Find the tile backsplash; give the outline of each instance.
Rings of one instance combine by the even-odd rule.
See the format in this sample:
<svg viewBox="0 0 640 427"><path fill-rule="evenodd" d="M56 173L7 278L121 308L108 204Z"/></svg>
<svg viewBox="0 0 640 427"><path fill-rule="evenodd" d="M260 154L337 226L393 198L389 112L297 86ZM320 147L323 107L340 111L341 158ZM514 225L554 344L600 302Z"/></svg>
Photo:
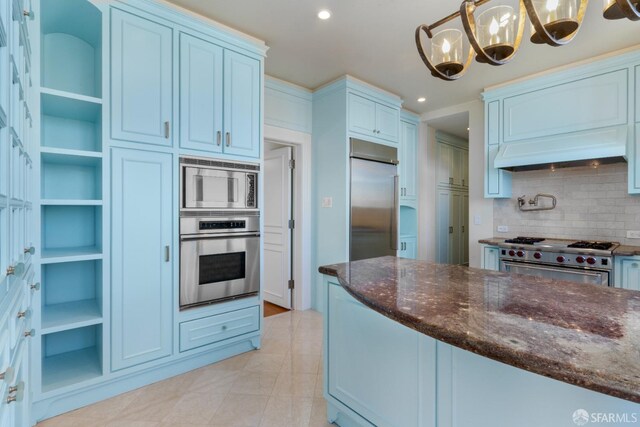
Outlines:
<svg viewBox="0 0 640 427"><path fill-rule="evenodd" d="M625 244L640 246L640 239L626 239L626 230L640 230L640 195L632 196L627 193L627 163L619 163L595 168L589 166L559 169L554 171L542 170L512 173L512 199L495 199L494 204L494 236L537 236L555 238L601 240L615 241ZM517 198L524 195L527 201L539 193L548 193L557 197L557 206L554 210L531 212L523 212L518 209ZM508 233L497 233L497 228L501 224L509 227ZM550 200L541 198L541 203L547 206L551 204Z"/></svg>

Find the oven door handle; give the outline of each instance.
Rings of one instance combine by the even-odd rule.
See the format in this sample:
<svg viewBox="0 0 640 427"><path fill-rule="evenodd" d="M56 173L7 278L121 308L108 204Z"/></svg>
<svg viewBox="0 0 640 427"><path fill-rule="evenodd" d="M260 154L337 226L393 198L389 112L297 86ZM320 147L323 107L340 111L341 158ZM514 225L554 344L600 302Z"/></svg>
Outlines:
<svg viewBox="0 0 640 427"><path fill-rule="evenodd" d="M552 271L565 273L568 271L578 272L579 274L584 275L596 277L601 275L605 271L595 270L580 269L568 267L571 269L563 268L558 268L541 264L526 264L506 261L502 261L505 267L518 267L528 269L535 269L547 271Z"/></svg>
<svg viewBox="0 0 640 427"><path fill-rule="evenodd" d="M218 239L227 238L239 238L256 237L260 237L260 233L256 232L254 233L239 233L235 234L231 233L219 234L207 234L185 235L181 235L180 238L181 241L202 240Z"/></svg>

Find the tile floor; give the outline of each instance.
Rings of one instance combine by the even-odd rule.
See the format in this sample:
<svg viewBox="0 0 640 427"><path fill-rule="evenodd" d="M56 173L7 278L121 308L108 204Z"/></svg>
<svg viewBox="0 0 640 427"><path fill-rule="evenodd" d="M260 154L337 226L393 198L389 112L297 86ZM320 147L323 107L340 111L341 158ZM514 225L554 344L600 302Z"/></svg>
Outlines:
<svg viewBox="0 0 640 427"><path fill-rule="evenodd" d="M264 334L261 349L234 357L173 378L150 385L93 405L38 423L39 427L202 427L206 426L225 427L317 427L331 426L326 421L326 405L322 393L321 365L322 343L322 316L314 311L296 312L292 311L264 319Z"/></svg>

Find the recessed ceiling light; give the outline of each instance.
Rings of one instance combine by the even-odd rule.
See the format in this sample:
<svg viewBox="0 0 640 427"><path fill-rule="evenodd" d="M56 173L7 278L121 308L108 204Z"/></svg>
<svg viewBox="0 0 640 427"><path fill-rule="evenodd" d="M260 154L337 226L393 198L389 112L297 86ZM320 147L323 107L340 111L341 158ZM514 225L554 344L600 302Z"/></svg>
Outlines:
<svg viewBox="0 0 640 427"><path fill-rule="evenodd" d="M471 130L469 129L471 128L467 127L467 131Z"/></svg>
<svg viewBox="0 0 640 427"><path fill-rule="evenodd" d="M318 18L322 20L326 20L330 18L331 16L331 12L327 10L321 10L318 14Z"/></svg>
<svg viewBox="0 0 640 427"><path fill-rule="evenodd" d="M422 103L426 101L426 98L425 97L421 97L417 99L417 103L418 102Z"/></svg>

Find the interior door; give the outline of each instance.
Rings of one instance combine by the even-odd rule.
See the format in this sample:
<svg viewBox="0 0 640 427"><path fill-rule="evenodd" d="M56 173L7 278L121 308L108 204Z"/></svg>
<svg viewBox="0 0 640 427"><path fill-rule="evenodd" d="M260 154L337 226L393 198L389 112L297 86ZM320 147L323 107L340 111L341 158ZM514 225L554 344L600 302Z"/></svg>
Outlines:
<svg viewBox="0 0 640 427"><path fill-rule="evenodd" d="M289 162L292 157L292 147L283 147L265 153L264 168L264 189L265 195L264 218L264 300L285 308L291 308L291 292L287 282L292 278L291 260L292 256L292 231L289 227L289 221L292 217L292 174Z"/></svg>
<svg viewBox="0 0 640 427"><path fill-rule="evenodd" d="M112 369L116 370L129 367L171 355L172 351L173 322L172 315L175 309L173 302L173 292L171 244L173 240L172 223L172 200L173 196L172 169L172 156L168 154L124 149L112 149L112 282L111 286L112 304Z"/></svg>
<svg viewBox="0 0 640 427"><path fill-rule="evenodd" d="M112 88L112 117L111 122L112 138L168 146L172 146L172 82L173 50L172 29L168 27L138 16L112 8L111 36L112 50L111 66Z"/></svg>

